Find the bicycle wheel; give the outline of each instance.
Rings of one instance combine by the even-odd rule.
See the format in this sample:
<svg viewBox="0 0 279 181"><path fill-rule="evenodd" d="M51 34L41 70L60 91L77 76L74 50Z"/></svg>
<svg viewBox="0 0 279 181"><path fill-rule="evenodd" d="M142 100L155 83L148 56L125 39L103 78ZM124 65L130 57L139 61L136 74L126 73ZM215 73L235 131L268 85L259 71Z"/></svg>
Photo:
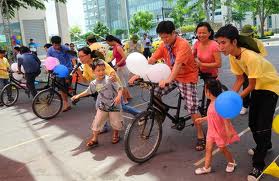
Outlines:
<svg viewBox="0 0 279 181"><path fill-rule="evenodd" d="M156 152L160 144L162 136L162 124L160 120L151 118L155 116L149 111L145 111L141 113L134 119L134 121L129 124L125 132L124 141L126 155L133 161L138 163L142 163L150 159Z"/></svg>
<svg viewBox="0 0 279 181"><path fill-rule="evenodd" d="M5 86L4 87L1 92L1 102L6 106L11 106L15 104L17 100L19 95L19 91L17 86L13 84L8 84Z"/></svg>
<svg viewBox="0 0 279 181"><path fill-rule="evenodd" d="M45 119L49 119L53 118L59 114L62 108L62 106L63 104L61 95L56 91L50 88L51 89L47 89L40 92L34 97L32 104L32 108L34 113L40 118Z"/></svg>

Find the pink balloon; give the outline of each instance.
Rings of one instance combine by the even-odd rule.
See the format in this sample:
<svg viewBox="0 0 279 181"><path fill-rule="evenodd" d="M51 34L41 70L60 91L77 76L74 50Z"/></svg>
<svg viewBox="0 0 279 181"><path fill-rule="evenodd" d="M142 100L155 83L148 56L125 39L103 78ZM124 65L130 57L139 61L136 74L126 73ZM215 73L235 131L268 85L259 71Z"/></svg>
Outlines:
<svg viewBox="0 0 279 181"><path fill-rule="evenodd" d="M56 66L60 64L58 59L54 57L47 57L45 60L44 64L47 70L53 70L55 66Z"/></svg>

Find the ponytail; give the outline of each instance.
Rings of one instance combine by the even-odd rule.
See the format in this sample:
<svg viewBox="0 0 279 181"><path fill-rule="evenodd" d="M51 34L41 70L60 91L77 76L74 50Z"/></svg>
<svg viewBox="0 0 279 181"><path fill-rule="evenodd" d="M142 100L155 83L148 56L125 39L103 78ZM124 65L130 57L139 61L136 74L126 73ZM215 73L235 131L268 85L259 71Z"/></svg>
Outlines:
<svg viewBox="0 0 279 181"><path fill-rule="evenodd" d="M121 39L117 39L119 38L112 36L114 35L107 35L105 39L106 41L110 42L115 41L119 44L122 45L121 41L119 40Z"/></svg>

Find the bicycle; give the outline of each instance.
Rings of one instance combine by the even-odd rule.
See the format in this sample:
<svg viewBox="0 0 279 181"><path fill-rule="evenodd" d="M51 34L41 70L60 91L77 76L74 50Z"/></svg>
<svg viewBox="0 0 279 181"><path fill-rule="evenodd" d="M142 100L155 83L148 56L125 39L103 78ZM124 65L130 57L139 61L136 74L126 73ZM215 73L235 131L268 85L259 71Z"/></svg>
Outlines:
<svg viewBox="0 0 279 181"><path fill-rule="evenodd" d="M150 90L150 100L147 109L135 117L135 119L131 122L130 122L125 131L124 140L125 152L129 159L133 161L138 163L142 163L148 160L154 156L160 144L162 136L162 123L164 122L166 115L175 125L171 127L180 131L186 127L193 126L195 125L192 123L186 125L186 121L191 120L191 115L187 114L183 116L180 116L180 110L182 98L181 93L179 93L178 99L176 107L168 105L162 102L159 98L154 95L154 91L158 84L147 81L143 81L141 78L138 83L142 87L148 87ZM207 109L206 104L205 91L203 90L202 100L200 101L199 112L204 113ZM167 111L170 109L176 110L176 114L172 115Z"/></svg>
<svg viewBox="0 0 279 181"><path fill-rule="evenodd" d="M19 95L19 89L23 89L24 91L28 96L30 99L30 92L26 85L26 83L21 82L21 81L14 78L13 73L15 73L16 72L9 71L9 77L10 83L6 85L5 85L1 91L0 96L2 103L6 106L12 106L17 102ZM36 85L36 90L40 91L49 87L49 78L47 82L41 81L36 81L35 87ZM39 86L41 87L38 87Z"/></svg>
<svg viewBox="0 0 279 181"><path fill-rule="evenodd" d="M51 83L49 88L39 92L34 98L33 100L32 107L34 114L40 118L45 119L51 119L55 117L61 112L63 104L62 98L58 90L62 90L65 93L70 97L71 97L77 94L77 87L78 85L85 86L89 86L78 82L78 78L79 76L76 71L78 67L74 69L70 75L76 73L76 80L73 88L71 87L70 86L69 90L65 90L64 85L57 81L57 75L53 72L50 71L49 76L51 80ZM92 94L94 95L89 95L96 98L97 94ZM75 100L77 101L75 101L71 103L75 104L80 100ZM88 97L90 96L85 96Z"/></svg>

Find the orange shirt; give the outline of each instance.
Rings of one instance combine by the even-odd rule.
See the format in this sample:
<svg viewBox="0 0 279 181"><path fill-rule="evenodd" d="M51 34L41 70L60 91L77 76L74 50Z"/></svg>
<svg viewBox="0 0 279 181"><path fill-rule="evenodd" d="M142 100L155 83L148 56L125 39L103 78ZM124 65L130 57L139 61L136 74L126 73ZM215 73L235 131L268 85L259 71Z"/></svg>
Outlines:
<svg viewBox="0 0 279 181"><path fill-rule="evenodd" d="M182 38L177 36L175 42L173 46L172 51L175 57L175 63L182 63L182 66L177 75L175 79L179 82L186 83L197 83L198 81L198 68L195 62L190 45L189 44L186 40ZM172 69L170 58L168 50L165 46L164 43L161 43L157 50L154 53L151 58L153 58L157 60L160 59L164 59L164 62Z"/></svg>

